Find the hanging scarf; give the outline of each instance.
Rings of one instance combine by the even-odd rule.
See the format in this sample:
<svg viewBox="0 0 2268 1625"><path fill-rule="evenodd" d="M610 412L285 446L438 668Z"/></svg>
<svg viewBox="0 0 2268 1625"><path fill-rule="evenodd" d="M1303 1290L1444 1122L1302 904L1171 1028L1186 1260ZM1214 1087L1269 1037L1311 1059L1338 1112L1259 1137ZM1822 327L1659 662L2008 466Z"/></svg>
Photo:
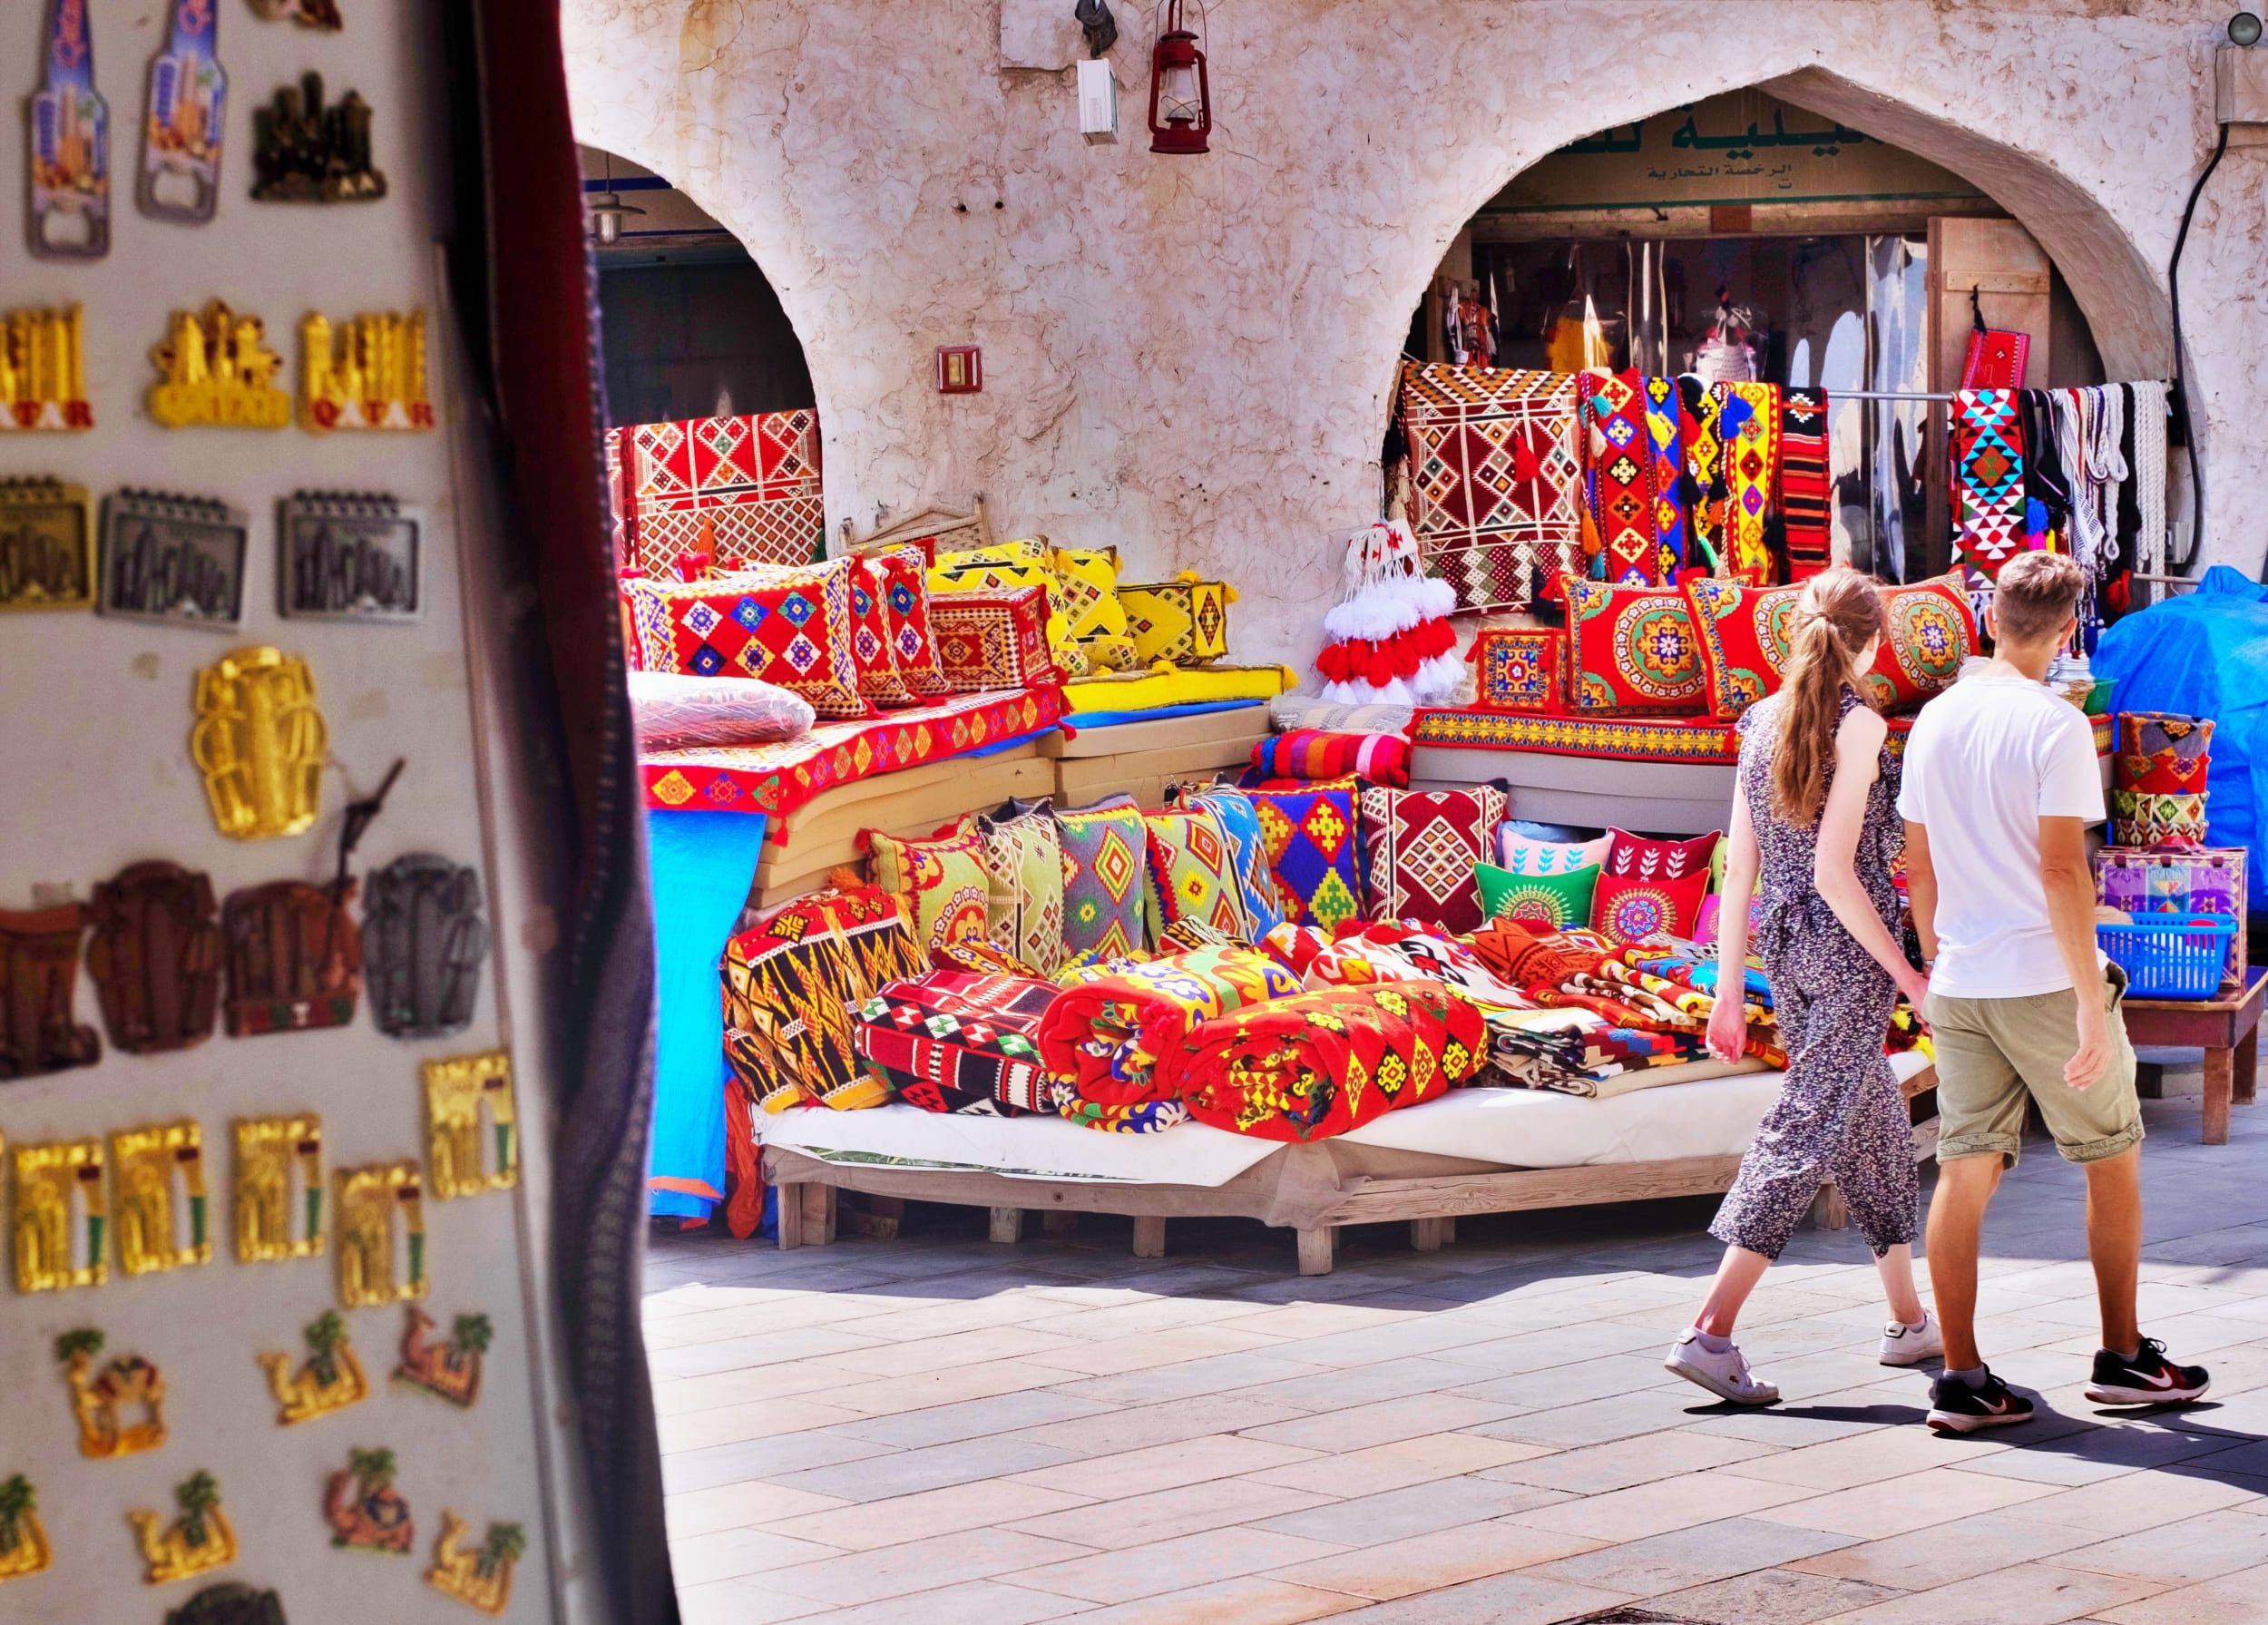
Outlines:
<svg viewBox="0 0 2268 1625"><path fill-rule="evenodd" d="M2142 523L2138 483L2136 476L2138 411L2136 387L2130 383L2105 387L2120 396L2122 431L2118 449L2120 461L2129 475L2119 485L2116 502L2114 562L2110 573L2123 598L2123 578L2136 569ZM2107 581L2107 594L2112 583Z"/></svg>
<svg viewBox="0 0 2268 1625"><path fill-rule="evenodd" d="M1677 378L1681 412L1681 428L1687 481L1687 513L1690 535L1712 569L1716 568L1721 554L1724 523L1723 497L1716 485L1722 453L1718 425L1723 404L1709 385L1690 373Z"/></svg>
<svg viewBox="0 0 2268 1625"><path fill-rule="evenodd" d="M2024 458L2024 527L2027 548L2037 550L2055 548L2058 538L2068 534L2070 490L2057 451L2052 391L2025 388L2017 397L2021 442L2029 454Z"/></svg>
<svg viewBox="0 0 2268 1625"><path fill-rule="evenodd" d="M1659 554L1658 581L1672 582L1686 562L1686 501L1684 494L1680 405L1677 380L1665 377L1647 377L1644 381L1656 540Z"/></svg>
<svg viewBox="0 0 2268 1625"><path fill-rule="evenodd" d="M1723 443L1717 484L1724 492L1724 573L1755 585L1770 584L1774 568L1767 529L1777 465L1780 418L1780 387L1767 383L1736 382L1714 385L1711 392L1720 402L1719 431Z"/></svg>
<svg viewBox="0 0 2268 1625"><path fill-rule="evenodd" d="M2115 391L2091 387L2056 391L2054 397L2057 449L2071 487L2071 523L2068 550L2094 576L2116 564L2115 521L2117 484L2127 473L2118 445L2123 424L2123 397Z"/></svg>
<svg viewBox="0 0 2268 1625"><path fill-rule="evenodd" d="M1780 442L1779 506L1784 527L1788 582L1798 582L1826 569L1832 561L1831 493L1826 392L1817 388L1789 388L1783 392Z"/></svg>
<svg viewBox="0 0 2268 1625"><path fill-rule="evenodd" d="M2028 359L2029 338L2028 332L1989 329L1983 321L1979 289L1972 286L1970 303L1972 324L1966 348L1960 387L1964 390L1993 388L2013 390L2022 387Z"/></svg>
<svg viewBox="0 0 2268 1625"><path fill-rule="evenodd" d="M1656 584L1659 580L1653 517L1652 471L1643 377L1633 369L1620 374L1582 373L1580 387L1588 469L1587 487L1591 516L1603 552L1603 579L1613 583Z"/></svg>
<svg viewBox="0 0 2268 1625"><path fill-rule="evenodd" d="M1968 569L1972 603L1989 602L1989 585L2009 560L2024 549L2024 458L2022 435L2013 392L1999 388L1958 391L1952 406L1951 442L1954 484L1956 546Z"/></svg>

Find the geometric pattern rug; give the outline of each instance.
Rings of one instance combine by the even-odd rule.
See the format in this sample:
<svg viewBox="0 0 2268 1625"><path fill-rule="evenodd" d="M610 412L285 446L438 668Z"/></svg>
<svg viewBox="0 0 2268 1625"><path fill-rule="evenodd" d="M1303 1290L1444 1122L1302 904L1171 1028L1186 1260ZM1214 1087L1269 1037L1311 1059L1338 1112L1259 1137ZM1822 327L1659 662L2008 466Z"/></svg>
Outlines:
<svg viewBox="0 0 2268 1625"><path fill-rule="evenodd" d="M617 515L618 567L640 569L655 579L677 580L677 560L686 553L712 552L717 567L804 563L825 555L825 513L821 493L820 439L816 409L640 425L608 431Z"/></svg>
<svg viewBox="0 0 2268 1625"><path fill-rule="evenodd" d="M1403 370L1399 403L1411 470L1410 522L1428 570L1452 583L1460 611L1526 607L1558 576L1584 574L1581 521L1583 478L1579 434L1579 379L1574 374L1411 363Z"/></svg>

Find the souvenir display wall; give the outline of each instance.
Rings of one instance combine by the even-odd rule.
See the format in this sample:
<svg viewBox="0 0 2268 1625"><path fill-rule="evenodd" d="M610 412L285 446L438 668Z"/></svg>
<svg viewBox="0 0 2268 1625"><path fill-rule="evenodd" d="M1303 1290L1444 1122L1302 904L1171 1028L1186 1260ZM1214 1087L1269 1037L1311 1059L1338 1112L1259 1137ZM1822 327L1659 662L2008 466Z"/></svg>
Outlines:
<svg viewBox="0 0 2268 1625"><path fill-rule="evenodd" d="M433 322L444 85L409 13L347 0L170 0L140 13L99 0L46 0L10 16L15 60L43 64L29 116L0 125L0 154L28 183L24 227L0 239L0 606L12 610L0 726L11 751L0 807L0 1133L1 1358L22 1380L0 1453L0 1616L207 1624L486 1616L551 1620L551 1588L514 1571L551 1562L517 1204L525 1152L497 984L517 954L494 941L517 842L484 826L456 521L466 509L441 409L452 339Z"/></svg>

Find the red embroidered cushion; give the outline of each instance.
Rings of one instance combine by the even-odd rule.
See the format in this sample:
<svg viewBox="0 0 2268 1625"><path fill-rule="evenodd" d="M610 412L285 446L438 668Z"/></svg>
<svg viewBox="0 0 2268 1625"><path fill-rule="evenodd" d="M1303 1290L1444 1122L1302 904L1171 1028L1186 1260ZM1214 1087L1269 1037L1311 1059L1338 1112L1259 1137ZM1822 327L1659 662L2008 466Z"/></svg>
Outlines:
<svg viewBox="0 0 2268 1625"><path fill-rule="evenodd" d="M860 693L879 707L903 707L921 703L921 698L904 678L891 642L884 603L884 589L879 568L872 559L855 559L851 584L854 655Z"/></svg>
<svg viewBox="0 0 2268 1625"><path fill-rule="evenodd" d="M626 582L624 592L643 670L704 676L736 675L762 680L802 695L822 717L862 718L874 712L859 690L854 648L851 580L855 561L846 558L809 566L756 568L678 584L641 579Z"/></svg>
<svg viewBox="0 0 2268 1625"><path fill-rule="evenodd" d="M1978 630L1960 575L1957 573L1925 582L1884 589L1885 630L1882 647L1869 678L1873 703L1885 712L1917 707L1954 682L1964 661L1979 651Z"/></svg>
<svg viewBox="0 0 2268 1625"><path fill-rule="evenodd" d="M1699 638L1708 710L1719 720L1734 720L1751 705L1779 689L1791 649L1792 626L1801 585L1759 588L1727 578L1690 579L1683 587ZM1975 622L1958 574L1910 585L1883 587L1886 631L1869 680L1873 703L1885 711L1913 708L1952 683L1963 661L1979 651Z"/></svg>
<svg viewBox="0 0 2268 1625"><path fill-rule="evenodd" d="M902 680L914 695L923 699L942 698L954 691L941 670L931 628L924 546L934 547L932 543L890 547L870 556L869 563L880 576L880 592L885 631Z"/></svg>
<svg viewBox="0 0 2268 1625"><path fill-rule="evenodd" d="M931 599L930 621L942 671L956 693L1061 684L1063 675L1055 664L1046 631L1050 603L1045 587L1035 585L948 594Z"/></svg>
<svg viewBox="0 0 2268 1625"><path fill-rule="evenodd" d="M1705 891L1721 837L1718 831L1680 841L1655 839L1612 828L1601 875L1675 883L1696 875L1702 876Z"/></svg>
<svg viewBox="0 0 2268 1625"><path fill-rule="evenodd" d="M1428 791L1371 788L1360 792L1359 811L1368 915L1376 920L1412 920L1455 934L1476 930L1485 918L1477 869L1492 857L1496 831L1508 816L1510 800L1505 785L1498 782L1453 790Z"/></svg>
<svg viewBox="0 0 2268 1625"><path fill-rule="evenodd" d="M1660 935L1690 936L1696 927L1703 900L1707 896L1708 872L1706 866L1679 880L1641 878L1635 876L1600 876L1593 894L1591 928L1619 946Z"/></svg>
<svg viewBox="0 0 2268 1625"><path fill-rule="evenodd" d="M1699 715L1707 710L1697 633L1684 594L1677 589L1569 580L1562 582L1569 617L1569 700L1576 712L1628 712L1658 715Z"/></svg>
<svg viewBox="0 0 2268 1625"><path fill-rule="evenodd" d="M1560 628L1501 628L1482 630L1477 636L1471 656L1478 684L1478 704L1483 708L1530 712L1549 712L1560 710L1566 685L1566 634Z"/></svg>

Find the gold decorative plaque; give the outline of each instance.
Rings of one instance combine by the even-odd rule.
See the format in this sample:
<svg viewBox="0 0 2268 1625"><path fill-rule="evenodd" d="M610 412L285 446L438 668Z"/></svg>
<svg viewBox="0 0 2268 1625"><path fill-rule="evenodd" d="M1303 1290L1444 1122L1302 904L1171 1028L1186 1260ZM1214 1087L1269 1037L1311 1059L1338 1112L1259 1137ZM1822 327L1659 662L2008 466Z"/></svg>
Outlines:
<svg viewBox="0 0 2268 1625"><path fill-rule="evenodd" d="M99 1140L16 1146L15 1150L15 1195L14 1230L15 1274L18 1289L25 1293L103 1284L108 1277L105 1252L106 1207L103 1146ZM73 1261L73 1203L83 1229L83 1262Z"/></svg>
<svg viewBox="0 0 2268 1625"><path fill-rule="evenodd" d="M336 331L327 317L310 312L301 323L303 359L302 424L309 432L321 433L349 429L422 431L435 427L435 413L428 397L425 321L421 310L405 315L391 312L357 315Z"/></svg>
<svg viewBox="0 0 2268 1625"><path fill-rule="evenodd" d="M415 1160L340 1170L337 1175L338 1277L341 1307L351 1309L423 1300L427 1291L422 1176ZM395 1228L397 1214L403 1226L402 1247L396 1247Z"/></svg>
<svg viewBox="0 0 2268 1625"><path fill-rule="evenodd" d="M192 1120L116 1132L111 1141L116 1187L116 1226L121 1266L128 1276L136 1276L209 1263L212 1256L200 1125ZM177 1189L186 1200L176 1203Z"/></svg>
<svg viewBox="0 0 2268 1625"><path fill-rule="evenodd" d="M234 1221L237 1257L243 1263L318 1257L326 1250L321 1122L313 1112L290 1116L240 1120L235 1125L236 1157L233 1169ZM294 1173L298 1176L300 1198L297 1212L292 1199Z"/></svg>
<svg viewBox="0 0 2268 1625"><path fill-rule="evenodd" d="M291 398L274 382L282 367L282 357L267 345L261 318L232 310L224 301L213 299L201 313L177 309L170 319L168 338L150 351L160 379L148 390L147 406L152 419L167 427L200 426L282 429L291 424Z"/></svg>
<svg viewBox="0 0 2268 1625"><path fill-rule="evenodd" d="M327 731L308 662L273 647L258 646L236 650L197 674L191 755L204 781L215 824L224 837L246 841L297 835L311 827L319 816L321 776L327 750Z"/></svg>
<svg viewBox="0 0 2268 1625"><path fill-rule="evenodd" d="M421 1069L430 1119L429 1160L435 1194L444 1199L513 1188L517 1183L518 1150L514 1094L509 1053L501 1051L423 1062ZM494 1164L487 1154L493 1144Z"/></svg>

